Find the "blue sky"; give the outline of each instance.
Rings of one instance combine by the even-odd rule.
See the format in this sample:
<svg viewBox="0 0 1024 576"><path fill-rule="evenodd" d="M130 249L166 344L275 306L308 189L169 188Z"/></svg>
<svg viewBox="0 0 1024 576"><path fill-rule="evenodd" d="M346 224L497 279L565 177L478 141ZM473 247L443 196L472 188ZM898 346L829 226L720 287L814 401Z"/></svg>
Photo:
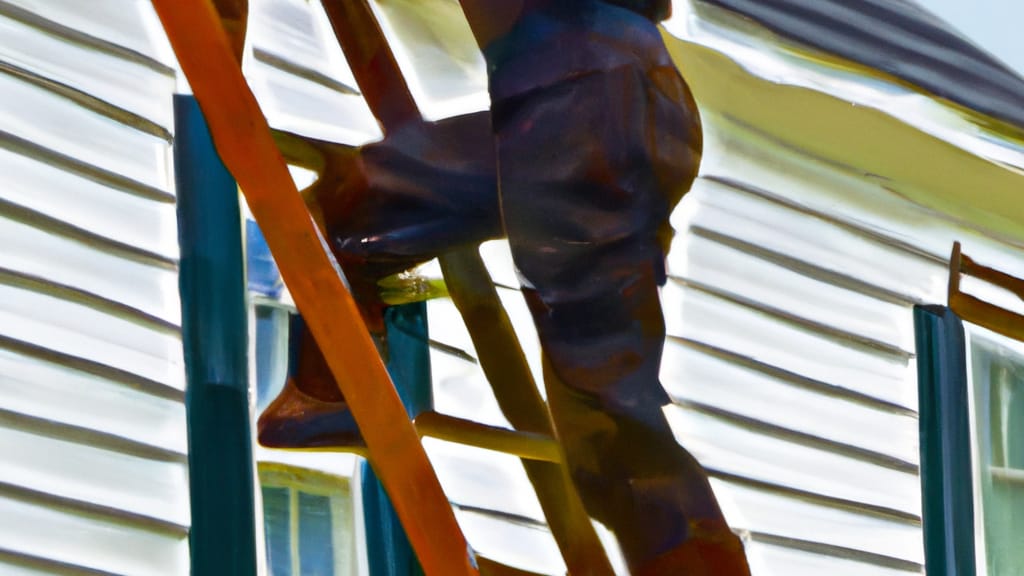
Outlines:
<svg viewBox="0 0 1024 576"><path fill-rule="evenodd" d="M976 44L1012 67L1024 77L1024 35L1020 26L1024 19L1024 0L915 0L920 4L951 24Z"/></svg>

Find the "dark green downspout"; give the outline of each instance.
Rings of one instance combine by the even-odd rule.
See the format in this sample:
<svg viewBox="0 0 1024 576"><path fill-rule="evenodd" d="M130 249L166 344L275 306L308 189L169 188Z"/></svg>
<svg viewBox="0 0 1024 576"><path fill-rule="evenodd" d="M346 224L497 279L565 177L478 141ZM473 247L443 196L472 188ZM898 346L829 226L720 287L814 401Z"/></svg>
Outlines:
<svg viewBox="0 0 1024 576"><path fill-rule="evenodd" d="M914 309L919 389L920 441L923 527L925 542L926 571L931 576L975 576L976 568L971 456L964 328L961 321L954 313L942 306L918 306Z"/></svg>
<svg viewBox="0 0 1024 576"><path fill-rule="evenodd" d="M390 307L385 314L389 357L386 366L410 417L433 407L425 302ZM373 576L423 576L423 572L387 495L368 464L364 462L361 470L362 478L361 489L369 574Z"/></svg>
<svg viewBox="0 0 1024 576"><path fill-rule="evenodd" d="M239 198L235 182L218 157L196 99L190 96L175 96L175 140L174 149L180 253L180 290L182 306L182 332L187 380L186 398L192 523L190 535L192 576L248 576L256 574L253 468L247 373L248 335Z"/></svg>

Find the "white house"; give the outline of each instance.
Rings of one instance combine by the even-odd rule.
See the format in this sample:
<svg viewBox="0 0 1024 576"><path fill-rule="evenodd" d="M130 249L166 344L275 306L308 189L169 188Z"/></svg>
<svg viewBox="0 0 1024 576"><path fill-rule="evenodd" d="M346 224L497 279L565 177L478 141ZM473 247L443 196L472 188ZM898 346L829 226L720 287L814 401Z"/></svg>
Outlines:
<svg viewBox="0 0 1024 576"><path fill-rule="evenodd" d="M976 260L1020 277L1024 266L1024 81L947 31L947 25L908 1L786 1L694 0L678 3L664 37L701 105L707 144L701 177L674 215L677 232L663 296L669 331L662 380L676 402L667 409L680 439L708 469L731 524L743 535L755 576L919 574L925 567L915 304L946 304L949 255L954 239ZM153 9L145 0L0 0L0 447L0 574L187 574L189 494L173 175L171 94L185 87ZM379 137L316 0L253 0L245 71L273 126L353 145ZM358 501L349 485L355 459L337 454L292 454L256 448L270 572L302 573L311 552L330 543L333 574L359 573ZM511 457L429 440L425 443L470 544L493 559L541 574L565 572L521 465ZM422 110L433 119L488 106L482 61L455 0L375 0L374 5ZM441 412L507 426L473 358L473 347L449 300L431 300L429 307L435 403ZM262 408L284 370L283 328L290 303L283 297L252 296L254 409ZM992 466L1009 509L1020 502L1014 443L992 458L979 392L972 397L977 485ZM539 352L504 245L491 242L482 251L539 377ZM1017 344L972 327L973 369L1000 372L999 389L1014 390ZM997 527L977 536L979 574L1004 574ZM997 289L965 280L965 288L1012 310L1022 307ZM984 504L995 490L978 488L975 520L991 528ZM1003 413L1011 424L1022 417L1008 400ZM985 71L977 77L957 76L964 66Z"/></svg>

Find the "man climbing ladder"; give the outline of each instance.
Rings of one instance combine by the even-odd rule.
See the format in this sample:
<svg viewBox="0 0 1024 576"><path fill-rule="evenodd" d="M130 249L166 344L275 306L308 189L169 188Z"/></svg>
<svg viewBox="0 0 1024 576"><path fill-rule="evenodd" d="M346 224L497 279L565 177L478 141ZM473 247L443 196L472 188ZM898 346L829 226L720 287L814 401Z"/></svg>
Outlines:
<svg viewBox="0 0 1024 576"><path fill-rule="evenodd" d="M414 122L351 155L351 176L318 198L333 249L344 266L371 328L376 324L376 280L449 250L507 234L545 355L545 379L552 415L574 480L589 513L614 531L633 574L741 575L749 573L739 540L728 530L702 468L675 440L661 409L669 401L658 379L665 330L658 294L669 237L668 215L695 178L701 151L700 123L692 96L668 56L655 24L668 15L669 1L529 0L462 0L465 10L488 65L491 113L465 116L436 123ZM334 440L359 443L358 435L344 428L346 403L333 387L299 382L299 390L327 416L315 427L295 426L294 413L270 412L261 423L261 439L273 445L300 447Z"/></svg>
<svg viewBox="0 0 1024 576"><path fill-rule="evenodd" d="M507 231L546 356L545 375L554 418L574 480L590 513L615 531L633 574L748 574L741 544L728 530L701 467L675 443L660 408L668 400L656 377L665 333L657 291L668 234L667 216L695 176L699 151L699 123L688 90L669 61L653 23L667 14L667 2L603 2L596 0L462 0L471 24L487 59L493 109L489 123L456 119L435 125L414 124L379 144L376 164L366 150L349 156L356 168L322 204L334 250L368 271L419 259L424 246L442 248L484 240L466 236L488 232L491 222ZM258 108L243 82L223 35L199 0L156 0L155 4L209 122L220 155L236 175L273 250L292 259L280 267L316 338L327 345L326 362L346 396L333 403L342 411L349 399L366 444L425 568L433 575L476 573L465 554L464 542L408 422L401 422L397 396L380 388L388 382L367 338L356 338L342 351L342 335L355 335L351 301L321 252ZM453 229L446 224L462 219L445 190L461 190L477 199L469 227ZM437 160L444 148L468 143L476 150L495 150L488 164L485 152L451 164ZM431 137L448 129L449 140Z"/></svg>

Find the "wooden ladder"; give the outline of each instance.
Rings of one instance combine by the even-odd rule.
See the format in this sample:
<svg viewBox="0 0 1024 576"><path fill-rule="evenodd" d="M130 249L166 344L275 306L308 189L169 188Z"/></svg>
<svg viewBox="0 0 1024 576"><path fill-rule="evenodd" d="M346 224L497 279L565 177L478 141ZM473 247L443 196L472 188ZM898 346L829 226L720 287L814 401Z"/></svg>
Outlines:
<svg viewBox="0 0 1024 576"><path fill-rule="evenodd" d="M424 570L429 576L522 573L472 555L419 439L425 435L513 454L521 457L570 574L612 576L611 565L567 473L551 422L511 325L476 249L466 249L439 256L450 294L464 318L497 401L516 432L499 429L429 411L410 422L349 292L345 287L324 240L288 172L286 160L323 169L323 158L311 159L309 146L299 137L282 133L273 134L239 68L246 14L243 0L156 0L152 0L181 66L203 111L220 158L235 177L279 267L281 274L349 405L366 442L368 458L389 495ZM324 0L324 4L336 36L372 112L387 132L422 118L367 0Z"/></svg>

